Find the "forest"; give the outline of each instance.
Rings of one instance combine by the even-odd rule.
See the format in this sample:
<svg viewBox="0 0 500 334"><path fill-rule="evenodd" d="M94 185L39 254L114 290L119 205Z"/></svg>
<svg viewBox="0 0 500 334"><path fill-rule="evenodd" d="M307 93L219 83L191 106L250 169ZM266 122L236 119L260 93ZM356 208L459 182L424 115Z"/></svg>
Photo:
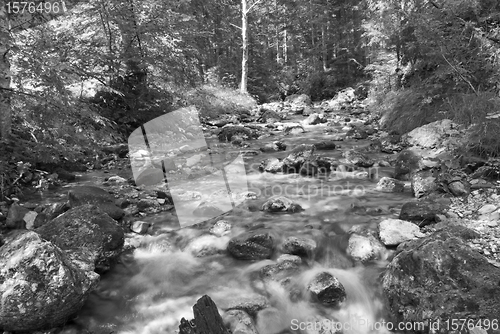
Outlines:
<svg viewBox="0 0 500 334"><path fill-rule="evenodd" d="M337 333L325 327L326 320L339 324L354 316L373 323L382 321L425 323L425 330L342 328L342 333L428 333L437 323L441 333L499 334L500 288L500 153L500 4L498 0L40 0L26 2L2 0L0 15L0 333L81 334L232 333L254 334ZM167 135L178 130L174 118L184 122L195 114L207 147L207 154ZM232 173L246 176L246 192L230 191ZM188 228L181 221L182 211L190 209L201 220ZM226 186L217 191L207 176L220 174ZM195 129L183 123L179 138L194 138ZM229 194L231 208L226 210L216 196ZM45 257L60 267L41 266L37 259ZM235 167L226 160L239 154L243 162ZM460 328L451 326L451 319L461 319ZM324 321L317 331L307 326ZM21 282L35 283L32 292ZM437 293L425 290L435 283ZM194 178L202 181L189 189ZM39 292L35 286L52 287Z"/></svg>

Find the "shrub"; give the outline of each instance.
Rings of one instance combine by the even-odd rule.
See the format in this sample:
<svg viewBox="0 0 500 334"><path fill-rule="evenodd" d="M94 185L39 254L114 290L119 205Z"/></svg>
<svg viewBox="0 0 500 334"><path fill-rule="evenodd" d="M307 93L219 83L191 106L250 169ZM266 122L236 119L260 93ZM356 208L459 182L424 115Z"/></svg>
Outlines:
<svg viewBox="0 0 500 334"><path fill-rule="evenodd" d="M223 87L218 85L204 85L199 88L191 90L184 94L183 101L183 105L195 105L200 111L200 117L207 119L214 119L224 114L235 115L248 113L257 106L257 104L254 98L248 95L242 94L236 89Z"/></svg>

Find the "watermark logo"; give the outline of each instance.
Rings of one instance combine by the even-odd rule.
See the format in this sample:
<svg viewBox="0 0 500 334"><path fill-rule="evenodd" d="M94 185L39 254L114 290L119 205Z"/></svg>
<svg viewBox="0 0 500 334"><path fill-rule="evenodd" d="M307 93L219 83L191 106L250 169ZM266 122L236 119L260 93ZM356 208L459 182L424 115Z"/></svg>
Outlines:
<svg viewBox="0 0 500 334"><path fill-rule="evenodd" d="M171 195L178 219L181 227L189 226L218 216L231 210L246 199L245 195L248 191L247 176L242 154L237 154L228 161L225 155L216 155L212 153L204 135L198 111L195 107L187 107L169 113L150 121L134 131L129 137L128 142L133 176L137 185L153 186L164 185Z"/></svg>

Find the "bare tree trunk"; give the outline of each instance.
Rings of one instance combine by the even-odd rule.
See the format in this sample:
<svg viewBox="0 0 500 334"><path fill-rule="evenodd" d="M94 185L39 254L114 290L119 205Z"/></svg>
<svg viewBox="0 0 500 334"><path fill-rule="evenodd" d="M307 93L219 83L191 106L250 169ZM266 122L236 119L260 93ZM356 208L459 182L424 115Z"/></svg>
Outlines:
<svg viewBox="0 0 500 334"><path fill-rule="evenodd" d="M283 54L284 62L285 66L288 62L288 55L287 38L287 30L284 30L283 50Z"/></svg>
<svg viewBox="0 0 500 334"><path fill-rule="evenodd" d="M9 31L9 21L5 6L1 6L0 9L0 140L4 141L10 137L11 131L11 98L12 92L10 91L11 79L10 63L8 57L9 47L11 43Z"/></svg>
<svg viewBox="0 0 500 334"><path fill-rule="evenodd" d="M242 32L242 64L241 81L240 90L242 94L247 94L247 87L248 65L248 26L247 17L248 13L247 6L247 0L242 0L242 24L241 28Z"/></svg>

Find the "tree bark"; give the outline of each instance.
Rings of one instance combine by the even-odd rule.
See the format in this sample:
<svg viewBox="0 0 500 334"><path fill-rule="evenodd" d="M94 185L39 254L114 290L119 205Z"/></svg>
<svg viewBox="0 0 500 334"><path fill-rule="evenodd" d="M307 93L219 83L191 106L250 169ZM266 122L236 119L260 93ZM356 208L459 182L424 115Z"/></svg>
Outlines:
<svg viewBox="0 0 500 334"><path fill-rule="evenodd" d="M242 33L242 65L241 79L240 90L242 94L247 94L247 87L248 65L248 26L247 17L248 13L247 6L247 0L242 0L242 25L241 29Z"/></svg>
<svg viewBox="0 0 500 334"><path fill-rule="evenodd" d="M9 31L9 21L6 7L2 5L0 8L0 140L4 141L10 137L11 131L11 97L12 93L10 89L11 81L11 72L9 59L8 55L11 42Z"/></svg>

